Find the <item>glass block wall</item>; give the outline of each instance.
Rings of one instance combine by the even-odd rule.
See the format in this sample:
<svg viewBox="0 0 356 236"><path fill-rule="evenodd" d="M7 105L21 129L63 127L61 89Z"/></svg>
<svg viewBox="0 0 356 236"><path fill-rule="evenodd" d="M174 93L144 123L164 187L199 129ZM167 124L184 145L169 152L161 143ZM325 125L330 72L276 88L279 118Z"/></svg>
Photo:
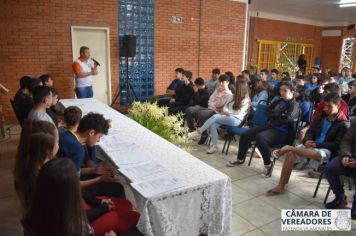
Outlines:
<svg viewBox="0 0 356 236"><path fill-rule="evenodd" d="M124 35L136 35L136 56L133 58L128 58L128 70L127 65L126 58L120 56L119 65L119 77L121 88L121 104L126 105L133 101L127 97L128 92L125 83L128 78L132 87L137 96L138 100L143 101L154 94L154 0L118 0L119 40L120 47L122 44L122 39ZM134 99L131 92L131 97Z"/></svg>

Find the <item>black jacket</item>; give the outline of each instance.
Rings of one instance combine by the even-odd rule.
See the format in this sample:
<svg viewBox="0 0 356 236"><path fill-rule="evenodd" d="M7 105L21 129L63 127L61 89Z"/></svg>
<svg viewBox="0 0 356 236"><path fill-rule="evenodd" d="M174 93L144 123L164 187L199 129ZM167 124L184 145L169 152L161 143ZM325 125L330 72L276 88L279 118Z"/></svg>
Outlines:
<svg viewBox="0 0 356 236"><path fill-rule="evenodd" d="M203 90L198 90L200 91L195 92L191 100L189 105L191 106L198 105L204 107L208 107L208 102L210 95L206 86Z"/></svg>
<svg viewBox="0 0 356 236"><path fill-rule="evenodd" d="M181 106L188 105L190 101L194 94L194 90L192 84L190 83L187 85L184 84L176 93L175 100L175 106Z"/></svg>
<svg viewBox="0 0 356 236"><path fill-rule="evenodd" d="M353 98L348 101L349 111L349 117L353 117L356 116L356 97Z"/></svg>
<svg viewBox="0 0 356 236"><path fill-rule="evenodd" d="M34 105L33 98L21 92L23 91L19 90L16 94L14 98L14 104L18 114L20 121L21 122L23 123L24 121L28 116Z"/></svg>
<svg viewBox="0 0 356 236"><path fill-rule="evenodd" d="M266 110L265 113L268 119L268 123L273 126L284 126L287 128L288 132L288 137L287 144L292 144L294 140L295 136L295 124L294 124L298 117L299 113L299 106L298 102L294 98L288 101L283 100L285 99L280 98L273 101ZM284 105L280 105L283 101Z"/></svg>
<svg viewBox="0 0 356 236"><path fill-rule="evenodd" d="M279 106L278 105L285 100L281 99L283 98L279 98L272 102L266 110L265 113L267 117L270 124L273 125L285 125L291 123L292 123L298 118L299 112L299 105L297 101L294 98L288 101L286 101L283 105Z"/></svg>
<svg viewBox="0 0 356 236"><path fill-rule="evenodd" d="M322 148L330 150L333 156L337 155L337 152L340 145L341 141L345 134L347 130L348 123L346 115L340 111L334 121L332 121L331 126L327 132L325 137L325 141L320 144L316 144L316 148ZM325 112L322 112L310 126L303 140L303 144L309 140L315 141L320 135L322 131L323 123L325 117L327 117Z"/></svg>

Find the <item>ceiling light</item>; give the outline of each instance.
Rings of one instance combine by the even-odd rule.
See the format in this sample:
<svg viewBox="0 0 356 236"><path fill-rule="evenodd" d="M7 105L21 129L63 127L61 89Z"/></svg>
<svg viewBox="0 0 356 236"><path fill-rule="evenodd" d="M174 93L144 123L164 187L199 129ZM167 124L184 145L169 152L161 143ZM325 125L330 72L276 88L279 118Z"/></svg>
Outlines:
<svg viewBox="0 0 356 236"><path fill-rule="evenodd" d="M340 8L349 7L355 7L356 6L356 2L352 3L342 4L339 5Z"/></svg>
<svg viewBox="0 0 356 236"><path fill-rule="evenodd" d="M354 0L340 0L339 4L352 3L356 3L356 1Z"/></svg>

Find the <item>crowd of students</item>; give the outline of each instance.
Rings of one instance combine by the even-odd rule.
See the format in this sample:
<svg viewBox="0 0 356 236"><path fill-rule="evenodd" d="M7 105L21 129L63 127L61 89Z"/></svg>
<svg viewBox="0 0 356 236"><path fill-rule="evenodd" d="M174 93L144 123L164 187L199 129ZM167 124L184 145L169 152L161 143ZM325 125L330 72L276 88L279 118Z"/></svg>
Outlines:
<svg viewBox="0 0 356 236"><path fill-rule="evenodd" d="M95 151L95 146L102 136L107 134L110 127L110 120L105 119L102 114L90 113L82 117L82 111L76 106L67 107L62 113L56 106L58 101L58 93L52 88L53 82L50 76L44 75L39 79L26 76L20 79L20 88L14 99L14 105L19 121L23 125L16 157L14 172L16 192L20 200L23 217L21 221L26 235L31 236L58 235L101 235L105 236L124 235L142 235L136 228L140 215L133 207L130 201L126 200L124 188L114 176L115 170L110 166L96 158Z"/></svg>
<svg viewBox="0 0 356 236"><path fill-rule="evenodd" d="M356 80L352 77L350 68L344 68L339 76L332 72L321 74L319 68L315 68L312 75L306 76L299 71L293 80L286 71L279 77L279 70L262 69L258 76L251 75L247 69L235 77L231 71L221 74L219 69L212 70L212 78L205 81L200 77L192 81L193 73L177 67L174 79L167 89L166 94L151 98L152 102L156 101L159 106L167 106L170 114L183 113L189 129L189 135L201 145L210 137L212 142L206 153L211 154L219 151L218 142L220 126L238 127L242 125L250 127L240 135L237 159L226 164L231 167L243 164L252 145L256 145L265 165L261 176L270 177L275 163L270 158L278 159L282 155L286 156L281 173L279 184L274 188L267 191L266 195L270 196L284 193L292 171L296 167L308 167L318 171L320 166L326 163L324 171L336 198L325 205L328 209L346 206L346 199L339 176L346 175L355 178L356 172L356 105ZM53 87L53 81L50 75L43 75L38 78L23 77L20 81L20 88L14 98L13 104L22 129L14 171L16 191L21 202L23 217L22 222L26 235L142 235L135 227L140 215L126 198L124 188L114 177L115 170L95 157L95 145L110 129L110 120L105 119L101 114L90 113L82 117L81 110L77 107L68 107L62 112L58 107L58 94ZM260 104L266 105L265 115L268 122L258 127L252 127L251 122ZM296 120L306 121L306 125L300 131L296 126ZM356 219L356 195L352 207L352 217ZM307 115L314 109L313 116ZM299 138L300 145L295 144ZM351 120L351 128L347 129Z"/></svg>
<svg viewBox="0 0 356 236"><path fill-rule="evenodd" d="M346 205L345 196L339 179L339 175L348 175L355 179L356 175L356 113L356 79L351 74L351 69L344 67L339 75L331 71L323 74L319 67L313 67L313 73L306 76L302 70L298 71L293 79L288 72L283 72L280 77L278 69L262 69L258 75L251 75L247 69L235 77L230 71L220 75L220 69L213 69L211 78L206 81L199 77L192 83L192 73L179 67L175 71L175 78L169 86L165 95L156 97L150 101L157 101L159 106L167 106L171 114L182 112L187 122L190 137L197 140L199 145L206 143L207 138L211 137L211 143L206 154L212 154L219 150L218 143L219 129L222 125L230 127L238 127L242 124L249 127L239 136L237 160L228 162L227 166L231 167L243 164L249 151L253 145L257 147L264 163L264 168L261 174L264 177L271 177L274 165L272 158L277 159L281 156L286 156L283 166L279 183L276 187L267 191L265 195L270 196L284 193L287 184L293 168L310 168L309 175L313 176L323 170L336 196L335 200L326 204L326 208L337 208ZM250 123L259 104L267 105L264 115L267 121L264 125L255 127ZM356 194L352 208L352 218L356 219ZM303 127L298 127L299 121L303 121ZM350 121L353 122L349 130Z"/></svg>

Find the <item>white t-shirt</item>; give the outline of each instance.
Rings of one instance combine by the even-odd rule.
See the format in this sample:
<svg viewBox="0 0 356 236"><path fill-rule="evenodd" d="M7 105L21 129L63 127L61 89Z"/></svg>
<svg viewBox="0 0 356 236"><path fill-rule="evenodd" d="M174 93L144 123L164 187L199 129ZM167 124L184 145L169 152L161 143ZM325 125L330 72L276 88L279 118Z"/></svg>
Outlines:
<svg viewBox="0 0 356 236"><path fill-rule="evenodd" d="M50 116L45 112L38 112L33 109L29 112L28 119L35 120L46 121L52 123L54 125L55 125L54 122Z"/></svg>
<svg viewBox="0 0 356 236"><path fill-rule="evenodd" d="M75 75L76 85L76 87L87 87L92 86L92 82L93 78L92 75L89 75L85 77L80 78ZM78 59L73 63L77 63L80 65L82 73L83 72L91 72L93 67L94 62L90 59L86 61L82 61L79 59Z"/></svg>

